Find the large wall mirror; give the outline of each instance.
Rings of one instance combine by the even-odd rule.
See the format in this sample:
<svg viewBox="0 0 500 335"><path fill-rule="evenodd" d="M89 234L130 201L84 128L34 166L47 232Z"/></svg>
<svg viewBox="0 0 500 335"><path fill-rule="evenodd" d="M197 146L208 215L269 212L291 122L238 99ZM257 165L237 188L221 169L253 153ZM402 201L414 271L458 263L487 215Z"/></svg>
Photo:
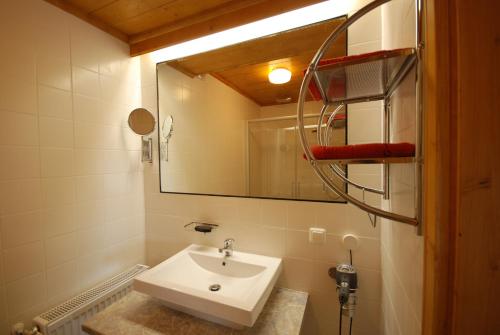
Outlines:
<svg viewBox="0 0 500 335"><path fill-rule="evenodd" d="M157 65L159 120L160 179L162 192L336 202L343 201L338 195L326 188L305 160L298 135L296 118L297 100L304 70L323 41L346 17L340 17L303 27ZM322 104L309 97L304 105L309 123L308 135L315 138L319 114ZM330 141L331 145L345 145L347 137L347 126L345 121L332 124ZM272 84L268 77L269 72L277 67L291 70L291 80L283 84ZM325 57L339 57L347 54L347 36L343 35Z"/></svg>

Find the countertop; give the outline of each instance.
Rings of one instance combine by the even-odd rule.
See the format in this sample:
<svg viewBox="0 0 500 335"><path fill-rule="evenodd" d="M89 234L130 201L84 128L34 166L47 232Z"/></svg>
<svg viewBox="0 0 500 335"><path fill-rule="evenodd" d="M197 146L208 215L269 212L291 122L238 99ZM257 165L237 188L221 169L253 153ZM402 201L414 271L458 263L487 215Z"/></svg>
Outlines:
<svg viewBox="0 0 500 335"><path fill-rule="evenodd" d="M298 335L301 328L308 297L307 293L281 288L275 288L272 293L253 327L240 330L233 329L200 319L164 306L159 300L144 294L134 291L83 323L82 329L90 335L167 335L236 335L241 334L250 335Z"/></svg>

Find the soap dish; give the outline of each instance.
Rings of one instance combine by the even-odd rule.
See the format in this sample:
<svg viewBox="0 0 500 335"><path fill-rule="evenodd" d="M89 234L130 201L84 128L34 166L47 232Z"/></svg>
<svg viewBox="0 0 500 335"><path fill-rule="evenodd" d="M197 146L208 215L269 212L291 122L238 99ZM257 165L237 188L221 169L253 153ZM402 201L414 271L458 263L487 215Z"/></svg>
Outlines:
<svg viewBox="0 0 500 335"><path fill-rule="evenodd" d="M203 222L190 222L184 226L185 229L189 231L199 232L204 234L209 233L217 229L219 225Z"/></svg>

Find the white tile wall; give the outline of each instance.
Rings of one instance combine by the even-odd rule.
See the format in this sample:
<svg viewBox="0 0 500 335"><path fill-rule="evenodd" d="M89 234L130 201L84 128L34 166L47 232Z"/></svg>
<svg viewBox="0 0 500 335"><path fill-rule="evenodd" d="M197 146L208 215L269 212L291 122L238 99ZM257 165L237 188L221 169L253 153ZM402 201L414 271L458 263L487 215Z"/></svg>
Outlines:
<svg viewBox="0 0 500 335"><path fill-rule="evenodd" d="M417 335L421 333L422 307L423 255L423 241L422 237L417 236L415 228L387 220L382 220L381 227L382 273L382 329L385 334ZM383 26L382 42L385 49L415 46L415 0L396 0L382 7ZM395 93L393 101L393 121L391 131L391 137L393 141L405 141L415 143L415 102L414 73L410 73ZM384 205L392 210L410 216L414 216L414 167L411 163L404 165L395 165L391 167L391 189L390 200Z"/></svg>
<svg viewBox="0 0 500 335"><path fill-rule="evenodd" d="M145 234L148 262L153 265L191 243L218 245L228 236L236 237L238 250L284 257L284 272L280 280L281 285L310 292L312 298L304 329L306 334L329 334L336 328L338 307L334 284L325 273L328 267L347 258L347 252L341 248L340 238L344 233L353 232L361 236L361 248L352 255L360 273L360 305L354 325L355 334L376 334L380 323L380 291L383 290L382 323L386 334L408 334L419 326L419 263L409 272L406 263L418 257L421 246L410 232L390 223L383 223L381 245L378 229L371 229L366 214L349 205L159 194L158 161L147 167L143 178L138 141L126 127L127 112L133 107L141 105L156 112L155 66L145 55L141 60L128 58L126 45L41 1L2 2L0 13L0 42L11 45L10 54L1 56L0 109L0 261L0 331L4 332L11 323L18 320L28 321L34 314L125 267L142 260ZM380 111L378 104L362 104L350 109L349 142L357 143L380 140ZM350 30L348 52L352 54L378 50L389 26L380 24L381 11L376 11ZM216 234L203 236L185 232L181 226L192 219L203 219L221 223L221 228ZM380 168L352 167L349 175L377 184L380 180ZM326 228L328 233L326 245L312 245L307 242L307 229L312 225ZM384 280L380 279L381 253ZM412 125L403 119L399 124ZM391 205L408 207L400 202ZM188 93L197 87L186 87ZM398 176L408 176L402 170Z"/></svg>
<svg viewBox="0 0 500 335"><path fill-rule="evenodd" d="M139 60L130 58L125 44L42 1L27 0L23 1L3 1L0 5L0 44L9 46L9 52L0 55L0 218L0 333L6 334L10 325L16 321L29 322L34 315L133 264L144 261L144 202L142 165L140 161L139 138L131 134L126 125L128 111L140 105L141 97Z"/></svg>
<svg viewBox="0 0 500 335"><path fill-rule="evenodd" d="M153 165L145 167L146 229L147 261L150 265L154 265L192 243L198 243L219 246L226 237L235 237L237 250L282 257L284 261L284 270L278 285L310 292L311 299L304 327L304 334L332 334L338 328L338 300L333 282L327 275L328 268L338 263L348 261L348 251L342 248L341 236L346 233L354 233L360 236L362 246L352 254L360 275L359 310L354 323L354 334L377 334L380 327L381 278L380 273L380 230L371 228L369 219L365 213L349 205L270 200L231 198L169 194L160 194L159 189L159 166L155 155ZM357 109L352 110L354 121L349 122L350 142L381 141L381 115L380 104L363 104ZM354 38L349 40L349 51L364 48L380 49L380 10L367 19L359 23L364 26L353 34ZM155 92L155 68L148 55L141 57L141 74L143 86L143 104L156 111L156 95L147 93ZM203 235L184 231L183 225L194 220L206 220L221 224L219 230L212 234ZM380 168L352 168L348 174L376 184L380 182ZM308 239L308 228L316 226L327 228L327 243L323 245L309 244ZM363 36L364 30L370 30L373 35ZM281 113L279 109L271 113Z"/></svg>

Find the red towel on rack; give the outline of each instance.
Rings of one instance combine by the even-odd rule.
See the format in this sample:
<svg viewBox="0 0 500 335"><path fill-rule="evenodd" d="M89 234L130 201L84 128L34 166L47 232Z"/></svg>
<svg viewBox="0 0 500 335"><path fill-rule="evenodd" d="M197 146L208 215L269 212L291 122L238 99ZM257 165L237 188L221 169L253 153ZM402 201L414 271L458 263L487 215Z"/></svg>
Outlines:
<svg viewBox="0 0 500 335"><path fill-rule="evenodd" d="M312 146L311 149L313 155L317 160L338 159L354 159L358 158L362 159L367 158L396 157L413 157L415 154L415 145L410 143L375 143L340 146Z"/></svg>

